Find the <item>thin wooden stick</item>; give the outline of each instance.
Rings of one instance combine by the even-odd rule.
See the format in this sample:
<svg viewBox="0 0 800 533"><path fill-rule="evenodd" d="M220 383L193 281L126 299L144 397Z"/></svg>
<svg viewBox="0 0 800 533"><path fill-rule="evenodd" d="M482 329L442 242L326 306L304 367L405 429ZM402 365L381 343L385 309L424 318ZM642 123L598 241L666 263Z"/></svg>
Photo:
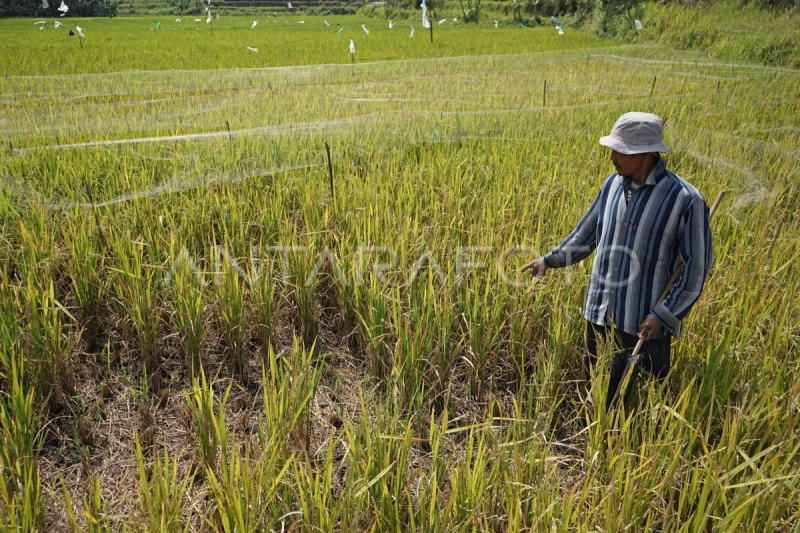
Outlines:
<svg viewBox="0 0 800 533"><path fill-rule="evenodd" d="M724 190L718 194L718 195L715 201L710 210L709 217L709 219L713 218L714 214L721 202L723 198L724 194Z"/></svg>
<svg viewBox="0 0 800 533"><path fill-rule="evenodd" d="M774 247L778 238L786 218L785 214L780 221L773 239L770 245L767 256L767 261L770 261Z"/></svg>
<svg viewBox="0 0 800 533"><path fill-rule="evenodd" d="M543 102L542 107L545 107L546 105L546 87L547 81L545 78L543 86Z"/></svg>
<svg viewBox="0 0 800 533"><path fill-rule="evenodd" d="M332 198L335 201L334 189L334 185L332 165L329 143L326 140L325 147L327 155L328 166L329 170L329 182Z"/></svg>

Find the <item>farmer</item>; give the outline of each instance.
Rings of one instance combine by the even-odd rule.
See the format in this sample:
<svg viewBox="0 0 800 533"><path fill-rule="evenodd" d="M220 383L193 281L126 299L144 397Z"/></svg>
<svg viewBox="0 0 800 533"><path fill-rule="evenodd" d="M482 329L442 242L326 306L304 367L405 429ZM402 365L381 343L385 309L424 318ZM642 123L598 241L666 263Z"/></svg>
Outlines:
<svg viewBox="0 0 800 533"><path fill-rule="evenodd" d="M670 337L679 338L682 322L700 295L712 261L712 242L709 225L709 209L700 193L691 185L666 168L666 162L658 154L670 151L663 141L663 121L653 113L631 112L621 116L614 125L610 135L600 138L600 144L611 149L611 159L616 171L605 180L594 202L567 239L545 256L534 260L524 267L534 277L543 277L548 269L566 267L586 259L596 249L583 312L586 322L584 368L587 380L597 359L598 340L614 335L613 340L627 350L632 350L639 339L644 339L640 368L662 381L670 369ZM686 264L663 303L656 303L682 258ZM612 364L612 383L617 365L615 360Z"/></svg>

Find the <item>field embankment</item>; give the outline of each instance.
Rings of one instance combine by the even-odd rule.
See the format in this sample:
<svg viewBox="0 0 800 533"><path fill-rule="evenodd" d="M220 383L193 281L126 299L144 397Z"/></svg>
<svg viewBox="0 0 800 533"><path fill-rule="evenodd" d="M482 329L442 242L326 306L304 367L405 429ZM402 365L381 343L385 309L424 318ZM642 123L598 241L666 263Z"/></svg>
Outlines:
<svg viewBox="0 0 800 533"><path fill-rule="evenodd" d="M643 31L637 32L622 18L606 19L600 11L595 12L582 28L586 31L630 42L657 43L678 49L707 52L708 58L750 61L765 65L800 68L800 9L782 10L768 10L755 5L744 5L736 0L706 4L701 2L693 6L684 6L674 2L664 5L660 2L645 2L633 15L643 22Z"/></svg>

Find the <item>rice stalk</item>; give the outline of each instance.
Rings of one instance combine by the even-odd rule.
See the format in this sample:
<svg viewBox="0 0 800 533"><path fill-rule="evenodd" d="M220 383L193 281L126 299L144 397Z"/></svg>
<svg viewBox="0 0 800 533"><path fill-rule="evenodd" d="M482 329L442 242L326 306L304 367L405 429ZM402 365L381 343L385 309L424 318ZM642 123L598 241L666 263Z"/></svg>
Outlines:
<svg viewBox="0 0 800 533"><path fill-rule="evenodd" d="M227 258L218 267L221 273L219 276L220 282L216 287L219 326L221 330L226 360L230 366L232 373L240 379L247 381L247 363L245 359L245 348L244 344L247 325L246 318L245 289L237 268L235 268Z"/></svg>
<svg viewBox="0 0 800 533"><path fill-rule="evenodd" d="M116 266L110 269L113 273L111 282L118 306L124 314L138 341L144 371L152 389L156 391L160 390L161 377L157 351L158 333L160 318L155 292L157 286L154 277L154 270L143 265L142 250L144 244L131 241L129 235L116 235L111 242Z"/></svg>
<svg viewBox="0 0 800 533"><path fill-rule="evenodd" d="M192 510L187 508L185 501L192 489L194 476L192 472L187 472L182 480L178 473L178 460L171 460L165 445L163 455L155 454L152 464L148 466L137 434L135 438L137 464L139 476L137 489L138 497L138 515L131 523L131 530L136 531L162 531L166 533L180 533L186 530L185 524L192 522Z"/></svg>
<svg viewBox="0 0 800 533"><path fill-rule="evenodd" d="M195 376L192 381L192 390L185 395L192 418L192 434L198 456L204 471L216 471L218 463L218 454L226 455L228 447L228 434L225 423L225 409L232 385L230 384L223 397L217 400L213 388L213 383L208 382L201 366L199 376Z"/></svg>
<svg viewBox="0 0 800 533"><path fill-rule="evenodd" d="M172 310L172 319L176 328L180 332L186 367L193 378L202 366L202 346L206 335L205 308L202 290L188 264L182 263L172 277L172 297L170 302Z"/></svg>

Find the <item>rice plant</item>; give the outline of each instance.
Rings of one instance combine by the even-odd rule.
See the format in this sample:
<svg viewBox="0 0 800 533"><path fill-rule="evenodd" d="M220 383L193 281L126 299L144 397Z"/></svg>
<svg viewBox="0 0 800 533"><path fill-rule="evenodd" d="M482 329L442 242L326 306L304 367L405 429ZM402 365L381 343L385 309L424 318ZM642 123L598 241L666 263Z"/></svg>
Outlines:
<svg viewBox="0 0 800 533"><path fill-rule="evenodd" d="M75 381L69 336L63 330L61 314L63 307L55 300L54 285L51 280L41 291L38 287L39 283L29 277L25 294L27 311L26 315L27 327L27 359L31 365L30 371L37 376L42 387L42 394L49 404L54 407L64 405L64 394L67 398L75 394Z"/></svg>
<svg viewBox="0 0 800 533"><path fill-rule="evenodd" d="M20 250L21 256L18 264L21 276L40 282L42 289L47 281L53 278L57 252L55 246L53 231L49 223L47 213L41 209L34 209L24 221L20 220L19 234Z"/></svg>
<svg viewBox="0 0 800 533"><path fill-rule="evenodd" d="M479 398L490 387L486 382L488 375L488 366L492 363L491 359L495 358L501 353L502 336L505 325L507 313L505 306L506 295L500 290L492 291L489 280L470 286L464 285L460 291L459 300L460 313L459 320L464 332L467 354L466 360L469 366L471 392Z"/></svg>
<svg viewBox="0 0 800 533"><path fill-rule="evenodd" d="M315 249L303 248L301 253L293 254L290 269L291 274L290 282L292 289L292 302L299 318L303 344L310 349L315 342L318 330L317 313L315 305L315 298L319 272L315 269L314 256Z"/></svg>
<svg viewBox="0 0 800 533"><path fill-rule="evenodd" d="M246 444L242 454L232 453L229 460L221 451L217 473L207 468L205 474L211 489L214 505L214 519L205 518L208 524L219 524L219 530L228 533L240 531L270 531L278 524L281 513L280 497L285 495L286 491L282 490L283 478L294 463L294 455L286 458L279 453L275 453L269 448L258 457L253 458L250 448ZM237 449L234 438L230 443Z"/></svg>
<svg viewBox="0 0 800 533"><path fill-rule="evenodd" d="M232 265L230 259L226 258L216 267L221 270L217 277L218 282L216 288L219 327L221 331L226 360L229 364L233 374L241 379L246 379L247 371L247 364L245 358L245 336L247 329L246 307L244 282L240 277L238 269Z"/></svg>
<svg viewBox="0 0 800 533"><path fill-rule="evenodd" d="M4 368L5 387L4 394L0 398L0 440L3 444L0 448L0 466L3 470L0 474L0 526L7 531L30 531L41 529L44 524L41 479L38 460L43 441L39 435L40 417L34 402L35 390L25 388L24 369L18 354L10 359L10 366Z"/></svg>
<svg viewBox="0 0 800 533"><path fill-rule="evenodd" d="M191 391L186 394L186 399L191 415L191 430L196 452L204 471L216 471L219 458L219 454L226 455L228 447L228 433L225 423L225 408L232 385L228 387L223 397L217 400L213 387L213 383L208 382L201 366L199 375L193 378Z"/></svg>
<svg viewBox="0 0 800 533"><path fill-rule="evenodd" d="M360 333L364 341L364 346L366 365L370 375L378 379L384 379L390 373L392 364L391 311L391 303L387 296L374 284L370 287L361 288L358 295L359 309L358 313L360 325Z"/></svg>
<svg viewBox="0 0 800 533"><path fill-rule="evenodd" d="M262 379L264 410L263 416L259 418L259 439L263 446L272 439L279 444L281 450L291 442L308 453L311 439L311 419L309 404L315 393L323 368L323 362L316 360L314 348L306 349L299 339L295 338L293 347L288 358L281 361L270 355L270 369L264 368Z"/></svg>
<svg viewBox="0 0 800 533"><path fill-rule="evenodd" d="M136 457L139 475L137 488L138 496L138 516L131 519L131 531L158 531L179 533L186 530L184 524L191 521L191 511L186 515L184 498L191 492L194 477L192 472L187 472L182 479L178 472L178 463L175 459L171 461L166 446L162 454L155 454L151 469L149 473L139 440L136 435Z"/></svg>
<svg viewBox="0 0 800 533"><path fill-rule="evenodd" d="M251 295L253 310L253 316L257 321L257 334L261 348L265 365L269 365L268 356L273 345L273 340L276 316L281 306L281 295L278 291L271 261L262 261L267 264L253 265L253 270L257 269L257 273L251 272L250 277L252 281L251 288Z"/></svg>
<svg viewBox="0 0 800 533"><path fill-rule="evenodd" d="M800 86L797 72L709 58L708 54L598 40L568 27L564 36L543 28L437 25L435 41L410 37L399 18L391 30L356 16L327 19L343 36L314 16L300 22L288 17L258 23L228 16L212 32L154 18L87 20L83 52L49 21L43 31L28 20L0 19L10 40L0 85L0 214L0 529L291 531L797 531L800 520L797 507L800 382L797 378L800 285L797 181ZM583 380L584 297L591 261L533 280L519 274L521 265L547 252L570 232L613 169L597 141L621 113L636 109L665 117L669 166L711 200L723 189L727 197L712 221L715 260L708 282L672 348L672 370L663 384L635 381L629 399L608 416L604 409L611 346L607 345L590 381ZM74 446L91 403L98 404L93 445ZM90 471L82 496L76 497L74 472ZM348 34L357 41L356 63L349 63ZM174 429L182 422L189 446L184 450ZM94 337L103 353L85 358ZM156 432L169 452L156 452ZM206 375L233 377L225 386ZM156 383L171 370L169 388ZM48 395L61 403L40 408ZM262 379L248 379L258 364Z"/></svg>
<svg viewBox="0 0 800 533"><path fill-rule="evenodd" d="M143 243L131 241L131 235L116 235L112 243L116 266L111 269L114 274L112 284L118 305L124 312L130 328L138 341L144 371L151 386L156 391L160 389L160 369L157 352L158 330L160 319L155 293L157 285L154 278L154 270L143 265Z"/></svg>
<svg viewBox="0 0 800 533"><path fill-rule="evenodd" d="M69 239L70 253L72 260L72 274L71 278L72 292L77 302L82 330L82 337L86 340L88 352L94 352L97 348L99 331L101 322L100 307L105 298L106 280L103 272L105 260L105 255L96 251L92 242L94 238L91 234L91 229L75 220L71 220L69 226Z"/></svg>
<svg viewBox="0 0 800 533"><path fill-rule="evenodd" d="M74 533L85 531L92 533L110 533L113 529L114 525L112 520L109 516L107 504L103 500L100 479L96 476L89 482L88 493L83 501L83 508L80 513L85 517L86 523L86 528L82 529L75 515L67 487L63 487L65 509L67 514L70 530Z"/></svg>
<svg viewBox="0 0 800 533"><path fill-rule="evenodd" d="M172 310L172 319L178 331L180 332L186 367L192 377L202 366L202 346L206 333L206 322L204 297L201 284L187 262L181 262L171 278L172 292L170 303Z"/></svg>

